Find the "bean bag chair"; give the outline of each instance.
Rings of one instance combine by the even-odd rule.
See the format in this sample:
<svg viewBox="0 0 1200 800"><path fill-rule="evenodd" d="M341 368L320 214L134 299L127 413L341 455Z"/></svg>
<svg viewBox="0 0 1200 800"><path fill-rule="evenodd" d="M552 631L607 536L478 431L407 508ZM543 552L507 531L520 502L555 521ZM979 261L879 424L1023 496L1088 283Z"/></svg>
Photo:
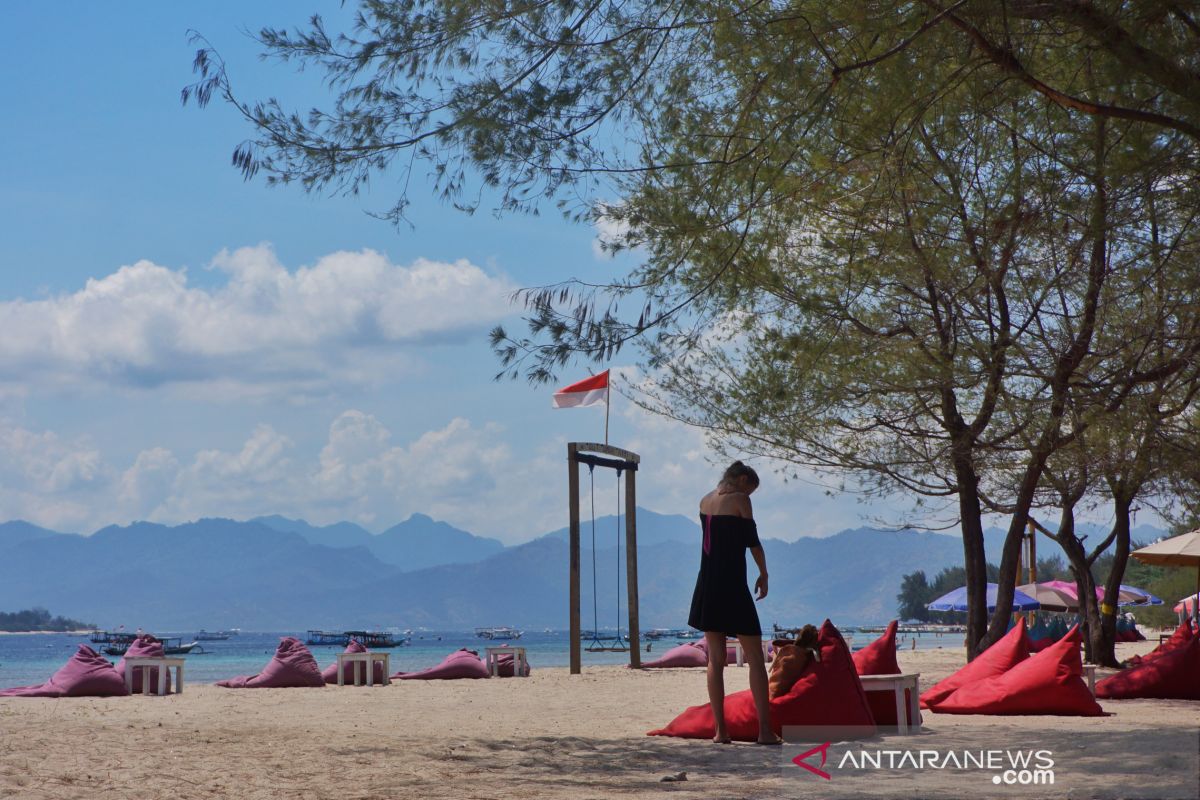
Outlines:
<svg viewBox="0 0 1200 800"><path fill-rule="evenodd" d="M420 671L407 673L398 671L392 678L401 680L458 679L465 679L488 678L489 674L484 661L480 659L477 653L464 648L450 654L437 665ZM511 674L511 655L509 668Z"/></svg>
<svg viewBox="0 0 1200 800"><path fill-rule="evenodd" d="M1127 699L1144 698L1200 700L1200 639L1193 638L1186 644L1161 654L1157 658L1144 660L1140 665L1125 670L1102 680L1096 684L1096 696L1108 699Z"/></svg>
<svg viewBox="0 0 1200 800"><path fill-rule="evenodd" d="M1127 660L1129 664L1139 665L1155 659L1165 654L1183 646L1195 638L1195 636L1189 623L1183 622L1174 632L1170 638L1163 642L1152 651L1144 656L1136 655Z"/></svg>
<svg viewBox="0 0 1200 800"><path fill-rule="evenodd" d="M646 668L699 667L705 667L707 663L707 648L703 642L692 642L679 645L667 650L657 659L643 663L641 667Z"/></svg>
<svg viewBox="0 0 1200 800"><path fill-rule="evenodd" d="M902 673L896 655L896 635L898 624L894 619L887 627L883 635L865 647L856 652L852 656L858 675L893 675ZM866 695L868 703L877 726L898 726L894 694L883 692L871 692ZM912 719L910 690L905 690L905 706L907 711L907 723L911 726L919 723L919 713L917 720Z"/></svg>
<svg viewBox="0 0 1200 800"><path fill-rule="evenodd" d="M129 694L122 673L118 673L111 663L87 645L81 644L75 654L43 684L0 690L0 697L94 697L125 696Z"/></svg>
<svg viewBox="0 0 1200 800"><path fill-rule="evenodd" d="M1104 716L1103 712L1084 681L1079 647L1082 639L1077 626L1051 647L1021 662L1002 674L974 681L962 686L945 698L929 706L934 713L996 715L1033 715Z"/></svg>
<svg viewBox="0 0 1200 800"><path fill-rule="evenodd" d="M337 684L337 663L336 659L333 663L321 672L325 684ZM361 642L352 638L343 653L362 653L370 651ZM383 684L383 667L381 663L374 662L370 682ZM356 665L348 663L343 670L343 681L348 684L353 684L354 680Z"/></svg>
<svg viewBox="0 0 1200 800"><path fill-rule="evenodd" d="M1001 638L965 666L921 694L920 701L920 708L928 708L933 704L944 699L960 687L976 681L1002 674L1029 657L1029 643L1027 638L1024 619L1022 617L1013 628Z"/></svg>
<svg viewBox="0 0 1200 800"><path fill-rule="evenodd" d="M217 685L226 688L278 688L325 687L325 682L318 664L306 646L295 637L282 637L274 656L262 671L256 675L237 677L217 682Z"/></svg>
<svg viewBox="0 0 1200 800"><path fill-rule="evenodd" d="M165 653L162 642L148 635L142 635L133 640L114 668L123 677L125 673L125 658L148 657L164 657ZM133 671L132 690L135 694L143 692L147 671L151 690L157 692L159 676L159 667L135 667ZM166 692L171 693L171 670L166 668Z"/></svg>
<svg viewBox="0 0 1200 800"><path fill-rule="evenodd" d="M811 661L803 674L786 694L770 699L771 727L779 735L784 726L855 726L857 735L874 736L875 725L847 646L836 628L826 619L819 632L818 643L821 659ZM758 718L751 693L749 689L726 695L724 709L727 729L732 740L755 741L758 735ZM706 703L688 708L665 727L647 734L690 738L712 738L716 732L710 704Z"/></svg>

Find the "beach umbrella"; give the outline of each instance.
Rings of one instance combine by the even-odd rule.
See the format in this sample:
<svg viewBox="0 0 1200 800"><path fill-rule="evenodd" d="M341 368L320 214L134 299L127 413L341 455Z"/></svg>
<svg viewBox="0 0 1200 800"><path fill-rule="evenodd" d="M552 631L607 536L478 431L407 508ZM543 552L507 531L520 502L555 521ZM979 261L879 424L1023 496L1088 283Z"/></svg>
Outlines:
<svg viewBox="0 0 1200 800"><path fill-rule="evenodd" d="M926 605L928 609L936 611L967 611L967 590L965 586L949 592ZM1026 611L1035 610L1040 607L1039 602L1018 590L1014 592L1013 611ZM986 596L989 612L994 611L998 586L994 583L988 583Z"/></svg>
<svg viewBox="0 0 1200 800"><path fill-rule="evenodd" d="M1200 594L1200 528L1192 532L1169 538L1134 551L1130 555L1143 563L1159 566L1189 566L1197 568L1197 594ZM1200 620L1200 603L1193 603L1192 609L1195 616Z"/></svg>
<svg viewBox="0 0 1200 800"><path fill-rule="evenodd" d="M1051 606L1060 605L1051 600L1042 598L1023 586L1018 588L1043 602L1043 610L1056 611L1078 611L1078 603L1077 584L1069 581L1054 580L1038 584L1066 596L1070 600L1057 609ZM1120 585L1118 593L1118 606L1136 605L1159 604L1163 602L1146 591ZM1102 600L1104 596L1104 586L1094 587L1097 600Z"/></svg>
<svg viewBox="0 0 1200 800"><path fill-rule="evenodd" d="M1175 613L1183 613L1188 615L1192 614L1197 602L1200 597L1200 592L1183 598L1172 608Z"/></svg>
<svg viewBox="0 0 1200 800"><path fill-rule="evenodd" d="M1073 586L1068 588L1064 581L1053 581L1051 582L1033 583L1017 586L1017 590L1037 601L1042 611L1053 611L1064 612L1077 610L1079 605L1076 593Z"/></svg>
<svg viewBox="0 0 1200 800"><path fill-rule="evenodd" d="M1163 605L1165 601L1142 589L1121 584L1120 587L1122 598L1127 593L1134 598L1141 598L1128 602L1122 602L1121 605Z"/></svg>

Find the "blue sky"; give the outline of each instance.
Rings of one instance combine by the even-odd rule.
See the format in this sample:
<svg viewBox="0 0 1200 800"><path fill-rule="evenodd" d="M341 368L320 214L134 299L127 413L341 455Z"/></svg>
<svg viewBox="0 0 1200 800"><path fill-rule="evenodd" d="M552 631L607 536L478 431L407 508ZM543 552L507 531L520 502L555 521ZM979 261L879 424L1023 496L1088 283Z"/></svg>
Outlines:
<svg viewBox="0 0 1200 800"><path fill-rule="evenodd" d="M327 197L245 182L229 162L231 150L251 132L230 107L180 107L179 90L193 80L188 29L198 30L223 55L238 94L252 99L273 95L302 110L327 98L316 75L261 61L245 30L301 24L316 11L336 30L349 13L336 2L2 4L0 22L11 35L0 55L5 123L0 132L0 325L0 519L23 518L57 529L84 532L141 518L173 523L205 516L246 517L274 512L325 524L346 518L378 531L417 511L513 543L565 524L565 442L602 438L603 408L551 411L550 388L491 380L498 368L485 334L497 321L519 329L519 313L507 303L512 289L573 276L602 281L629 267L596 254L594 228L563 222L551 208L542 217L462 215L414 184L411 231L368 216L394 200L387 179L375 181L376 197ZM700 433L644 414L616 398L610 440L643 455L638 500L658 512L690 514L719 471ZM785 483L760 462L765 487L754 499L764 534L786 539L831 533L906 509L904 503L867 505L804 481ZM590 373L582 364L563 373L564 384ZM604 510L614 501L604 488L596 500ZM632 368L632 354L610 366Z"/></svg>

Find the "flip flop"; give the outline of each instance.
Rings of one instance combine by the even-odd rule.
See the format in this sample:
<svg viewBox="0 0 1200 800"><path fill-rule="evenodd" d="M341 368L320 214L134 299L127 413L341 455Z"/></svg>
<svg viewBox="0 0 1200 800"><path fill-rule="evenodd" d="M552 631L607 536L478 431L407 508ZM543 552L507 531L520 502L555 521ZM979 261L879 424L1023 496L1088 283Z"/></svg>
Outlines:
<svg viewBox="0 0 1200 800"><path fill-rule="evenodd" d="M756 741L755 744L761 746L780 746L783 744L783 740L780 738L778 738L773 741L769 741L765 742L761 741Z"/></svg>

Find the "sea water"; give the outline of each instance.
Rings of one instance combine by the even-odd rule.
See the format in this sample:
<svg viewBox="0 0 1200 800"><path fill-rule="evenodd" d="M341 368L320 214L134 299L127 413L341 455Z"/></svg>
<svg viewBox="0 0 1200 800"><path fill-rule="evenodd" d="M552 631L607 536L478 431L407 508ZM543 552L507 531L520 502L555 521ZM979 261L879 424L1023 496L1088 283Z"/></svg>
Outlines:
<svg viewBox="0 0 1200 800"><path fill-rule="evenodd" d="M407 645L388 649L391 671L414 671L435 665L447 655L461 648L475 650L482 656L486 647L506 644L525 647L531 668L569 666L569 635L568 631L526 632L517 640L488 640L478 637L471 631L414 631ZM242 632L225 640L200 642L198 647L186 656L185 682L208 683L240 675L256 674L271 660L281 636L294 636L304 641L304 631ZM104 645L90 643L87 634L0 634L0 688L43 683L74 654L80 644L87 644L100 652ZM909 650L915 637L917 649L962 646L962 635L910 634L898 643L900 651ZM583 649L582 665L620 665L629 663L629 652L591 652ZM662 639L652 642L642 641L642 661L652 660L680 642L673 639ZM321 669L336 662L336 655L345 647L309 645ZM857 649L877 638L878 634L856 633L850 642ZM185 643L193 640L195 632L155 631L162 637L181 638ZM608 632L607 643L613 640L616 632ZM119 657L105 656L115 663ZM582 643L585 649L590 642L590 638ZM601 641L606 641L602 630Z"/></svg>

